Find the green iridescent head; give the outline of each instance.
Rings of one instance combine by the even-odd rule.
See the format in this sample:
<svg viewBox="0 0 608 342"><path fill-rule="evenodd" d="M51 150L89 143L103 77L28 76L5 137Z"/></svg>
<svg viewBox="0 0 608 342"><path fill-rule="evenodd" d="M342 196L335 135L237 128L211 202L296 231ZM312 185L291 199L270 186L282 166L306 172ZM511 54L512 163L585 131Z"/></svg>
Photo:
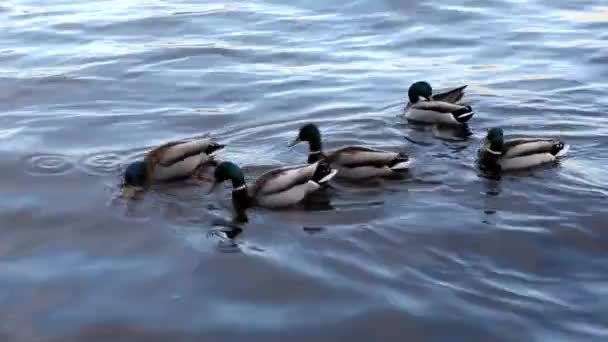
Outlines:
<svg viewBox="0 0 608 342"><path fill-rule="evenodd" d="M234 188L237 188L241 186L245 185L245 180L242 172L240 168L235 164L231 162L221 162L216 168L214 172L215 183L218 184L223 182L227 180L231 180Z"/></svg>
<svg viewBox="0 0 608 342"><path fill-rule="evenodd" d="M248 220L245 210L250 206L251 202L247 189L242 171L237 165L231 162L222 162L215 168L214 175L215 181L211 188L210 192L213 192L217 185L227 180L231 180L233 186L232 197L232 201L236 216L235 215L235 220L241 222L247 222Z"/></svg>
<svg viewBox="0 0 608 342"><path fill-rule="evenodd" d="M414 103L418 102L420 97L430 100L432 96L432 88L428 82L424 81L420 81L413 83L410 87L408 91L408 95L410 103Z"/></svg>
<svg viewBox="0 0 608 342"><path fill-rule="evenodd" d="M290 143L290 147L301 142L308 142L309 144L310 156L315 156L315 159L319 157L322 150L321 134L319 129L316 124L312 123L308 123L301 127L297 137L294 141ZM316 159L312 161L309 157L309 163L315 162Z"/></svg>
<svg viewBox="0 0 608 342"><path fill-rule="evenodd" d="M494 128L490 128L487 133L486 139L489 143L490 145L490 149L494 152L502 152L502 150L504 142L503 130L501 128L495 127Z"/></svg>

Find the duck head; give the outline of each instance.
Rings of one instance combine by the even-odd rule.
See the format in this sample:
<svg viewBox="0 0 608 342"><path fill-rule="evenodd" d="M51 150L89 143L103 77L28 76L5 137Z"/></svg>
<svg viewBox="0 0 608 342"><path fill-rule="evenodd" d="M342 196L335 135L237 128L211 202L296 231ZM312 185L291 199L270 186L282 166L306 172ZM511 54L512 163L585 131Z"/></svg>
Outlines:
<svg viewBox="0 0 608 342"><path fill-rule="evenodd" d="M432 88L428 82L424 81L419 81L414 83L410 87L408 91L408 95L410 103L414 103L418 102L421 98L429 101L432 97Z"/></svg>
<svg viewBox="0 0 608 342"><path fill-rule="evenodd" d="M136 193L141 191L145 188L148 183L148 177L147 170L145 162L141 161L137 161L129 164L124 173L123 194L126 197L134 197Z"/></svg>
<svg viewBox="0 0 608 342"><path fill-rule="evenodd" d="M232 201L236 214L236 218L238 221L247 222L248 220L245 211L251 202L248 193L247 188L243 174L240 168L235 164L231 162L220 162L217 166L214 172L214 183L210 191L211 193L216 187L216 186L228 180L232 181L233 188L232 195Z"/></svg>
<svg viewBox="0 0 608 342"><path fill-rule="evenodd" d="M485 140L486 140L480 151L480 159L479 161L482 169L492 175L498 175L501 170L501 166L499 162L503 152L503 147L504 141L502 128L492 128L488 130Z"/></svg>
<svg viewBox="0 0 608 342"><path fill-rule="evenodd" d="M321 159L322 155L322 151L321 134L317 126L313 123L309 123L301 127L299 131L298 136L288 146L293 146L301 142L309 142L309 152L308 163L314 163Z"/></svg>
<svg viewBox="0 0 608 342"><path fill-rule="evenodd" d="M502 154L503 146L504 142L503 129L496 127L489 129L487 133L486 139L489 144L488 149L487 147L488 152L493 154L498 155Z"/></svg>

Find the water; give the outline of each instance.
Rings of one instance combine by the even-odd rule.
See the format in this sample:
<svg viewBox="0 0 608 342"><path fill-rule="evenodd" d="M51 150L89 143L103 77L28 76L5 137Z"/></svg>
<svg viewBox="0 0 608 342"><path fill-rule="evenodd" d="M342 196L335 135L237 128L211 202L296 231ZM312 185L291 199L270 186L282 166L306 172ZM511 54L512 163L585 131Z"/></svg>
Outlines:
<svg viewBox="0 0 608 342"><path fill-rule="evenodd" d="M185 1L75 1L5 0L0 6L0 189L0 336L2 341L310 341L472 341L605 341L608 337L608 245L607 222L608 102L608 8L599 1L500 0L423 2L405 1ZM207 196L205 187L194 182L157 186L140 201L129 203L115 198L122 168L152 147L169 140L195 137L208 132L229 147L220 155L243 166L251 178L272 167L305 161L306 147L287 148L301 123L318 122L328 147L354 143L408 151L418 162L407 179L356 186L339 183L327 195L332 203L288 211L251 210L244 231L232 241L219 233L231 218L229 189ZM559 136L572 145L571 154L558 165L507 176L498 181L480 177L475 167L475 151L487 127L501 125L508 135ZM432 128L409 125L399 119L410 82L425 79L441 90L468 83L465 100L478 112L471 124L473 135L466 141L440 139Z"/></svg>

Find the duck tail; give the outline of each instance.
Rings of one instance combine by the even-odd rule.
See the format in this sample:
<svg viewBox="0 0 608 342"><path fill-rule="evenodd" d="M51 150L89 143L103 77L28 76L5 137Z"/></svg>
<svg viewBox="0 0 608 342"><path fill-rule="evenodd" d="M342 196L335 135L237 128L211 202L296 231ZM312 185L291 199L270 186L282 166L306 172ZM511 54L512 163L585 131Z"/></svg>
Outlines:
<svg viewBox="0 0 608 342"><path fill-rule="evenodd" d="M556 157L561 157L565 155L569 150L571 145L565 144L562 142L558 141L554 143L551 153L552 154Z"/></svg>
<svg viewBox="0 0 608 342"><path fill-rule="evenodd" d="M397 158L393 159L389 165L389 167L393 170L401 170L408 169L412 163L412 159L405 155L400 154Z"/></svg>
<svg viewBox="0 0 608 342"><path fill-rule="evenodd" d="M464 95L464 91L467 86L468 85L464 85L459 87L458 87L442 93L438 93L433 95L433 100L451 103L456 103L462 99Z"/></svg>
<svg viewBox="0 0 608 342"><path fill-rule="evenodd" d="M207 147L204 152L209 155L213 155L218 151L223 149L226 145L213 142L207 146Z"/></svg>
<svg viewBox="0 0 608 342"><path fill-rule="evenodd" d="M452 112L452 114L457 121L461 123L465 123L466 122L472 118L474 114L474 112L471 106L465 106L461 108Z"/></svg>
<svg viewBox="0 0 608 342"><path fill-rule="evenodd" d="M311 179L313 181L319 184L322 184L327 182L331 179L337 174L337 170L331 168L329 163L325 160L319 161L315 171Z"/></svg>

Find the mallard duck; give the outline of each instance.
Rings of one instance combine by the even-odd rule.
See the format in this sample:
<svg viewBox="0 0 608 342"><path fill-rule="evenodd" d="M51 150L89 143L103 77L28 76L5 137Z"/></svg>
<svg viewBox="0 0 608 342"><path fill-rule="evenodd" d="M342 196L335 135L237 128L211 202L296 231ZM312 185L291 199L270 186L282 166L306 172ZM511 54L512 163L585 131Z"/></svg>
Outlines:
<svg viewBox="0 0 608 342"><path fill-rule="evenodd" d="M137 161L129 164L124 173L124 182L123 191L126 196L132 196L135 192L140 191L147 187L152 183L158 181L167 181L190 177L199 166L212 161L215 153L226 146L214 142L209 138L187 141L175 141L166 143L148 152L142 161Z"/></svg>
<svg viewBox="0 0 608 342"><path fill-rule="evenodd" d="M255 206L274 208L288 207L299 203L311 193L317 190L336 175L337 171L331 168L327 161L319 161L315 163L277 168L266 172L257 178L251 187L247 187L242 171L235 163L225 161L218 164L214 172L215 180L210 192L219 184L227 180L231 180L233 185L232 198L233 206L237 215L237 220L247 221L245 210L250 207Z"/></svg>
<svg viewBox="0 0 608 342"><path fill-rule="evenodd" d="M321 134L317 126L312 122L301 127L297 138L288 145L293 146L304 141L308 142L310 151L308 158L308 163L313 163L324 159L328 161L332 167L338 170L338 178L354 180L378 177L384 177L391 176L402 170L409 168L411 161L409 157L402 153L386 151L362 146L345 146L332 151L323 152L322 147Z"/></svg>
<svg viewBox="0 0 608 342"><path fill-rule="evenodd" d="M404 116L409 120L426 123L443 124L462 124L471 119L474 114L472 107L456 104L464 95L464 90L467 86L465 85L443 93L433 94L430 84L424 81L420 81L412 84L408 91L409 102L405 109Z"/></svg>
<svg viewBox="0 0 608 342"><path fill-rule="evenodd" d="M504 141L503 132L502 128L492 128L488 130L486 138L482 141L479 153L479 163L482 168L491 171L504 171L529 168L554 161L568 152L570 146L556 139L527 138Z"/></svg>

